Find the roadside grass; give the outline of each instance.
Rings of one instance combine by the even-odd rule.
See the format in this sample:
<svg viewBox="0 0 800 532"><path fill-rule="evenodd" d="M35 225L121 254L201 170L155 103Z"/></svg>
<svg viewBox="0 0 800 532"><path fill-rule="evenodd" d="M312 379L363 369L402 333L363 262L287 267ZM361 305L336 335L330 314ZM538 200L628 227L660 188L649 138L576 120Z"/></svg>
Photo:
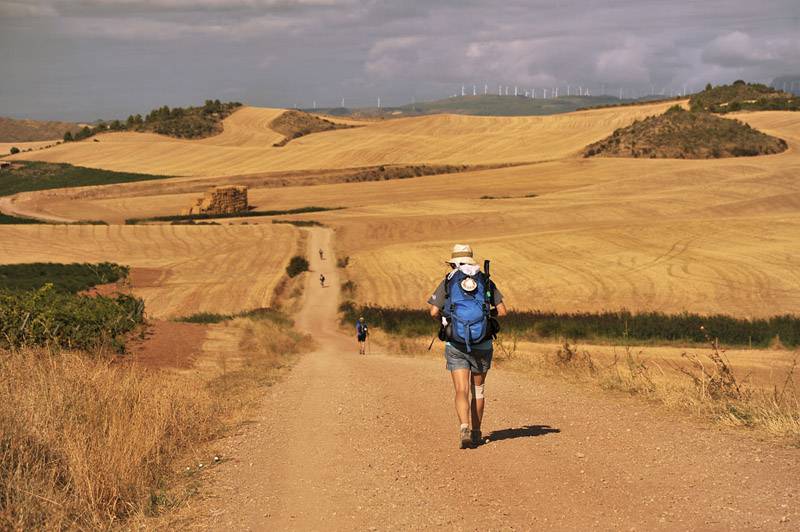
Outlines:
<svg viewBox="0 0 800 532"><path fill-rule="evenodd" d="M209 324L219 323L233 320L239 318L251 318L261 320L268 320L279 325L288 326L290 329L293 325L293 321L278 310L270 308L258 308L234 314L224 314L208 312L201 312L176 318L172 321L192 323Z"/></svg>
<svg viewBox="0 0 800 532"><path fill-rule="evenodd" d="M76 166L64 163L51 163L28 161L15 161L11 168L4 170L0 182L0 196L6 196L24 192L61 188L102 185L168 178L172 176L117 172L106 170Z"/></svg>
<svg viewBox="0 0 800 532"><path fill-rule="evenodd" d="M245 421L248 409L263 395L263 386L273 383L300 353L308 349L312 340L269 319L237 318L231 322L242 329L241 351L243 358L238 368L202 378L197 372L153 371L126 364L103 352L75 352L41 349L0 350L0 473L0 530L105 530L118 527L153 528L154 517L169 520L169 510L182 505L196 489L196 476L202 466L216 463L210 456L209 443Z"/></svg>
<svg viewBox="0 0 800 532"><path fill-rule="evenodd" d="M770 388L752 385L747 376L742 377L733 369L724 349L715 340L708 338L706 347L700 352L687 351L682 354L682 362L671 362L666 370L653 360L648 360L641 349L637 351L628 346L609 364L596 360L588 351L566 342L555 352L543 357L518 352L512 343L500 342L497 353L512 366L537 373L556 374L564 378L591 383L604 389L639 396L678 411L684 411L719 424L753 429L781 438L786 438L794 445L800 446L800 397L795 382L798 360L797 355L781 382Z"/></svg>

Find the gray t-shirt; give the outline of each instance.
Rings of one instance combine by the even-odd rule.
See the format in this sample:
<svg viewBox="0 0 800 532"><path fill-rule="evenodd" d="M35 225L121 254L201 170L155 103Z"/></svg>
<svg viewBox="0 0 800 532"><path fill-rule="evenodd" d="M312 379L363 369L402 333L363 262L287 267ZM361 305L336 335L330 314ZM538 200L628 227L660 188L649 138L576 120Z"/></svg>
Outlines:
<svg viewBox="0 0 800 532"><path fill-rule="evenodd" d="M441 310L443 308L445 300L445 289L444 280L439 283L439 284L434 292L427 302L429 305L433 305L437 307ZM503 296L499 289L495 286L494 293L496 306L497 305L503 302Z"/></svg>

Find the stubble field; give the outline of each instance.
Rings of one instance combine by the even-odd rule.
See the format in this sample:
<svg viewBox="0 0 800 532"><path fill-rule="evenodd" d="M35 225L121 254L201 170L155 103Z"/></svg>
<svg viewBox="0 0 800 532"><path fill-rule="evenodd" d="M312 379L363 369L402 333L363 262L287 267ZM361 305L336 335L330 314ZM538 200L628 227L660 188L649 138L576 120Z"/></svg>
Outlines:
<svg viewBox="0 0 800 532"><path fill-rule="evenodd" d="M419 306L446 270L443 263L453 242L471 243L480 257L493 259L494 273L512 308L569 311L616 309L725 313L748 318L795 312L800 305L797 236L800 232L800 156L800 116L782 112L746 113L737 117L765 132L786 139L791 148L781 155L714 160L579 159L581 147L640 117L664 111L666 103L543 117L496 118L441 115L364 123L364 127L313 134L276 149L271 145L278 135L267 127L279 110L244 108L226 120L224 134L200 141L185 141L147 134L121 133L102 135L99 143L81 142L40 152L50 160L121 170L193 175L169 180L27 194L10 200L19 212L63 218L99 218L118 223L130 217L176 214L196 197L192 183L212 184L214 175L318 168L345 168L389 163L518 164L505 168L378 182L251 188L250 201L258 209L288 209L313 205L345 209L293 217L320 221L336 228L339 255L351 257L346 276L356 281L359 302L391 306ZM237 227L246 219L228 219L230 235L249 229ZM247 224L271 223L271 219L247 218Z"/></svg>

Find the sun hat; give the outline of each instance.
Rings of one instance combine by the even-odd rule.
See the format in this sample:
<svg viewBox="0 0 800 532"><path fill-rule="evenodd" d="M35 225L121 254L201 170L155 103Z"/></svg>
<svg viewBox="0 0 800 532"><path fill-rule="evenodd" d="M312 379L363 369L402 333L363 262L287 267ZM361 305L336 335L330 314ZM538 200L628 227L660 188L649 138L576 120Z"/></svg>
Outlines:
<svg viewBox="0 0 800 532"><path fill-rule="evenodd" d="M473 253L472 249L469 245L459 244L454 244L451 254L451 258L445 262L456 265L463 264L468 264L475 265L476 261L473 257Z"/></svg>

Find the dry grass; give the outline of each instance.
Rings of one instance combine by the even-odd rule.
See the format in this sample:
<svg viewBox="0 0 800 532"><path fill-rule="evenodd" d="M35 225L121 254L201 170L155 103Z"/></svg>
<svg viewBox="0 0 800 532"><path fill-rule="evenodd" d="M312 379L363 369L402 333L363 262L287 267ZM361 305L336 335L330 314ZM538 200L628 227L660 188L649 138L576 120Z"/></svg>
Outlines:
<svg viewBox="0 0 800 532"><path fill-rule="evenodd" d="M235 368L226 371L224 366L207 381L194 374L151 372L128 365L113 362L103 356L39 351L0 352L0 485L0 529L108 529L131 517L142 523L168 506L179 503L187 494L171 489L177 477L176 459L199 453L203 444L242 420L246 408L259 396L261 387L274 381L299 352L309 345L308 339L268 321L235 320L243 330L241 350L243 357Z"/></svg>
<svg viewBox="0 0 800 532"><path fill-rule="evenodd" d="M701 352L685 352L682 362L667 361L664 368L656 360L648 358L642 350L634 351L628 346L610 362L596 359L587 350L568 343L544 356L534 356L518 351L513 341L498 342L498 358L513 367L539 374L543 373L598 385L604 389L640 396L677 410L682 411L729 426L747 427L781 438L787 438L796 445L800 445L800 397L795 382L798 359L796 354L792 364L773 386L754 385L749 378L733 368L725 350L709 338L709 348Z"/></svg>

